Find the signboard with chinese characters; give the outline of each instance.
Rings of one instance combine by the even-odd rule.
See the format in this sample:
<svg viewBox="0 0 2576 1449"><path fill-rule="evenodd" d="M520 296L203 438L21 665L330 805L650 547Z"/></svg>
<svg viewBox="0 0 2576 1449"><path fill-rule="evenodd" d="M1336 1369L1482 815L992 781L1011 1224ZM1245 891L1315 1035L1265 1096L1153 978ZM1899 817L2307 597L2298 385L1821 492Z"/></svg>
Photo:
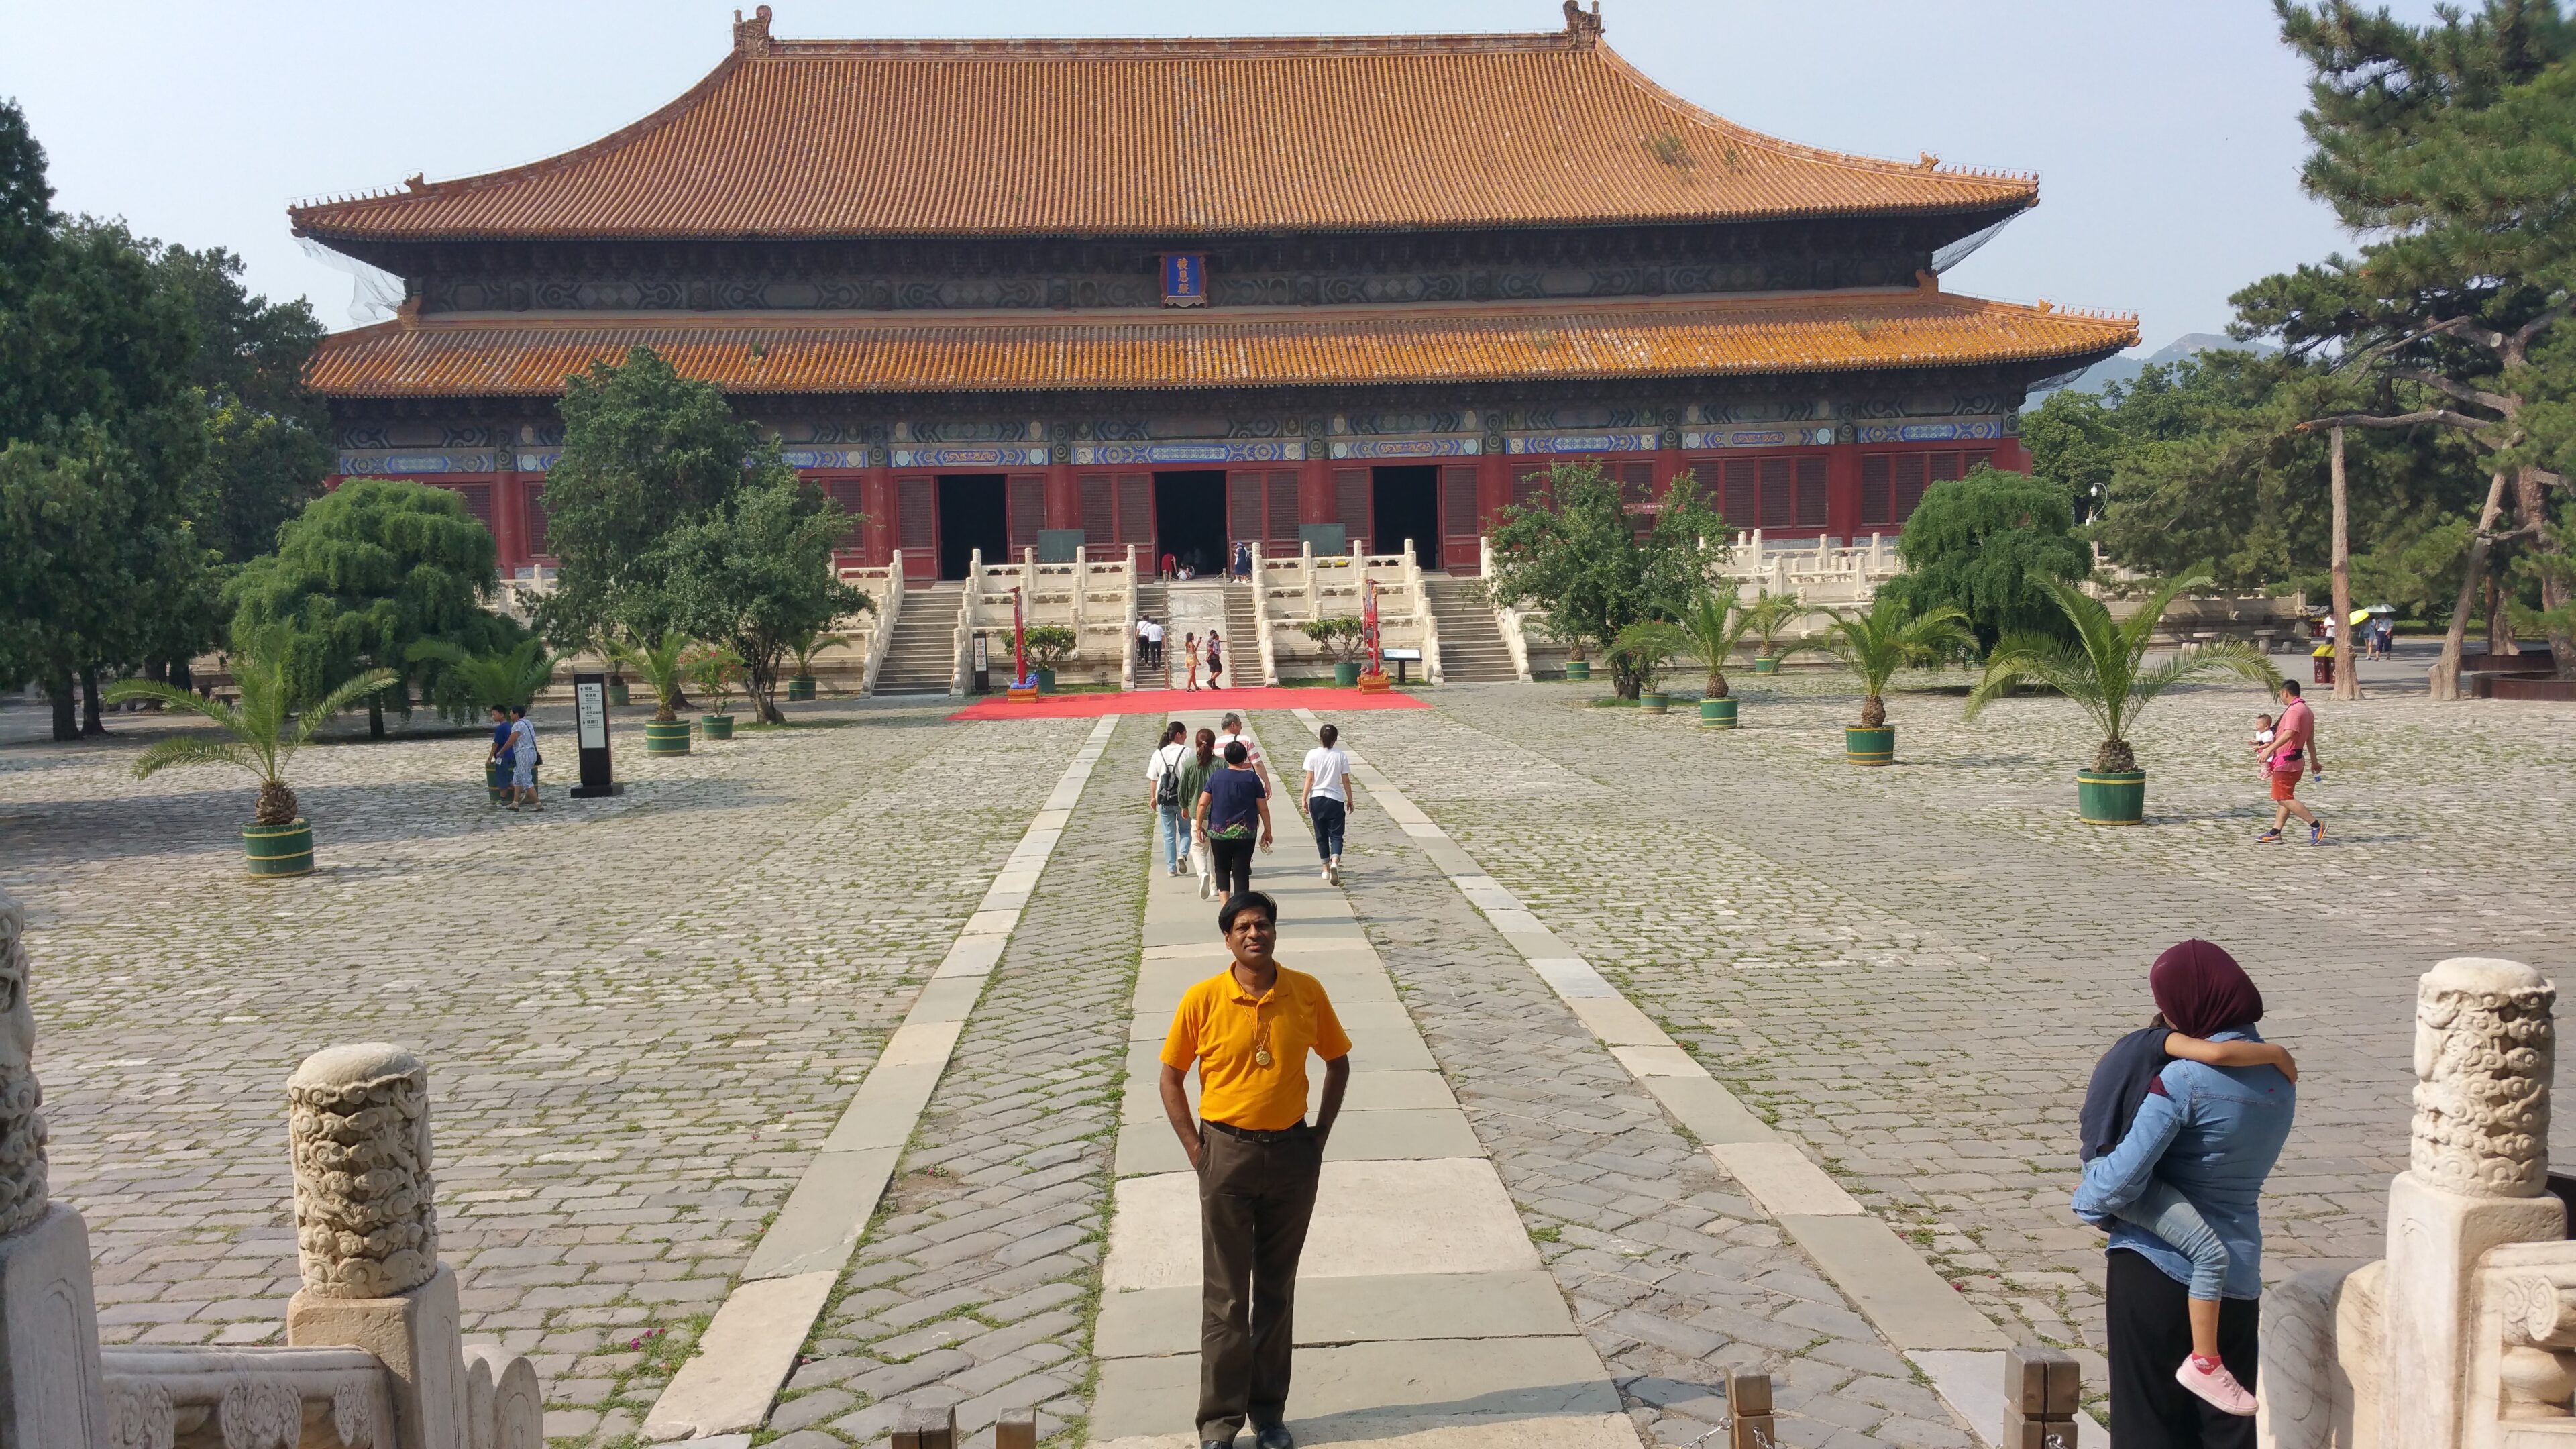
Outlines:
<svg viewBox="0 0 2576 1449"><path fill-rule="evenodd" d="M1164 253L1160 258L1162 303L1167 306L1189 306L1206 305L1207 298L1205 253Z"/></svg>
<svg viewBox="0 0 2576 1449"><path fill-rule="evenodd" d="M595 798L618 794L610 759L610 738L605 675L594 673L581 673L574 676L577 742L580 783L569 793L575 798Z"/></svg>

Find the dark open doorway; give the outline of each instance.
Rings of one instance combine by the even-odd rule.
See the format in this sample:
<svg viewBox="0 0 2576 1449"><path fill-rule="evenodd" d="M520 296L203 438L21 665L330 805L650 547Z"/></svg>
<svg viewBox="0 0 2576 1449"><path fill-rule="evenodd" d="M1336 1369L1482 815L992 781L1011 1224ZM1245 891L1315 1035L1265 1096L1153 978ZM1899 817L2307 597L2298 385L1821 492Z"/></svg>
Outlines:
<svg viewBox="0 0 2576 1449"><path fill-rule="evenodd" d="M987 564L1006 561L1007 543L1004 479L1001 475L943 475L938 478L939 577L944 580L965 579L973 552L980 549Z"/></svg>
<svg viewBox="0 0 2576 1449"><path fill-rule="evenodd" d="M1429 571L1441 568L1441 540L1437 511L1438 467L1426 466L1383 466L1372 469L1374 497L1372 551L1382 554L1398 552L1410 537L1419 566Z"/></svg>
<svg viewBox="0 0 2576 1449"><path fill-rule="evenodd" d="M1155 472L1154 476L1155 516L1159 551L1154 563L1157 568L1164 553L1201 575L1214 576L1222 571L1227 561L1227 549L1224 474L1220 471Z"/></svg>

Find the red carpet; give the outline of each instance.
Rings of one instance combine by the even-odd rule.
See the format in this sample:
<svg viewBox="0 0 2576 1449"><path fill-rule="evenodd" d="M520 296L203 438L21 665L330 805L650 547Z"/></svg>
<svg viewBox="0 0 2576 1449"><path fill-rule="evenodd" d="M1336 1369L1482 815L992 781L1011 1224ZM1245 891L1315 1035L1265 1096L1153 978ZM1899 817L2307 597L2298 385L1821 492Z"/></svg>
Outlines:
<svg viewBox="0 0 2576 1449"><path fill-rule="evenodd" d="M1280 710L1304 708L1324 713L1387 709L1425 709L1427 704L1396 689L1371 695L1354 688L1262 688L1189 691L1172 689L1046 696L1038 701L1016 704L997 694L948 716L950 720L977 721L1025 719L1095 718L1109 715L1146 714L1257 709Z"/></svg>

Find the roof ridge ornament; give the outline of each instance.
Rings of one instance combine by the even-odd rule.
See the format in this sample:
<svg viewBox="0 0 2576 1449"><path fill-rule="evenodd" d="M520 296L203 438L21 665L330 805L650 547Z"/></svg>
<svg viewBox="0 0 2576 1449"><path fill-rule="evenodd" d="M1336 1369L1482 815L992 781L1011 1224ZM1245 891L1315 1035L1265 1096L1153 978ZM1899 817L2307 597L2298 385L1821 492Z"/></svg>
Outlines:
<svg viewBox="0 0 2576 1449"><path fill-rule="evenodd" d="M1577 46L1588 48L1598 44L1603 32L1603 23L1600 16L1600 0L1593 0L1589 14L1583 10L1580 0L1564 0L1563 9L1566 19L1566 34Z"/></svg>
<svg viewBox="0 0 2576 1449"><path fill-rule="evenodd" d="M733 34L733 49L738 54L760 57L769 54L772 42L770 30L773 12L768 4L757 5L752 21L745 21L740 10L734 11Z"/></svg>

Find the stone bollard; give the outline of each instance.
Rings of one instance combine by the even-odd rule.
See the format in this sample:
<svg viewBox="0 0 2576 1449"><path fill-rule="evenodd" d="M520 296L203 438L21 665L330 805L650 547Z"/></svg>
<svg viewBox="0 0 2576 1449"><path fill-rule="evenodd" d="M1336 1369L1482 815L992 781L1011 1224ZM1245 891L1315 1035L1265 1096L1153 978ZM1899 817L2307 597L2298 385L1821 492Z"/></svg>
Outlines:
<svg viewBox="0 0 2576 1449"><path fill-rule="evenodd" d="M2565 1236L2566 1210L2547 1190L2547 1149L2554 1050L2554 986L2522 962L2458 957L2439 963L2420 979L2413 1061L2416 1077L2410 1168L2392 1182L2387 1223L2388 1258L2382 1301L2385 1328L2380 1443L2410 1449L2460 1449L2472 1409L2468 1390L2478 1262L2502 1244L2559 1240Z"/></svg>
<svg viewBox="0 0 2576 1449"><path fill-rule="evenodd" d="M1738 1371L1728 1373L1726 1384L1728 1407L1728 1449L1778 1449L1779 1442L1773 1410L1771 1379L1767 1373Z"/></svg>
<svg viewBox="0 0 2576 1449"><path fill-rule="evenodd" d="M15 898L0 891L0 1445L18 1449L107 1449L109 1440L90 1261L83 1221L76 1210L47 1201L46 1127L39 1111L42 1093L31 1063L36 1029L28 996L30 966L23 908Z"/></svg>
<svg viewBox="0 0 2576 1449"><path fill-rule="evenodd" d="M2001 1449L2077 1449L2077 1416L2081 1393L2079 1367L2073 1356L2051 1349L2020 1346L2006 1352Z"/></svg>
<svg viewBox="0 0 2576 1449"><path fill-rule="evenodd" d="M287 1339L295 1347L359 1347L375 1354L394 1377L399 1449L475 1449L470 1430L468 1380L459 1334L458 1292L453 1272L437 1262L426 1068L412 1053L389 1043L329 1047L304 1060L288 1082L297 1238L304 1287L289 1301Z"/></svg>
<svg viewBox="0 0 2576 1449"><path fill-rule="evenodd" d="M957 1449L954 1406L933 1407L907 1404L902 1410L891 1435L891 1449Z"/></svg>
<svg viewBox="0 0 2576 1449"><path fill-rule="evenodd" d="M1022 1409L1004 1413L997 1421L995 1427L995 1449L1037 1449L1037 1415L1034 1409Z"/></svg>

